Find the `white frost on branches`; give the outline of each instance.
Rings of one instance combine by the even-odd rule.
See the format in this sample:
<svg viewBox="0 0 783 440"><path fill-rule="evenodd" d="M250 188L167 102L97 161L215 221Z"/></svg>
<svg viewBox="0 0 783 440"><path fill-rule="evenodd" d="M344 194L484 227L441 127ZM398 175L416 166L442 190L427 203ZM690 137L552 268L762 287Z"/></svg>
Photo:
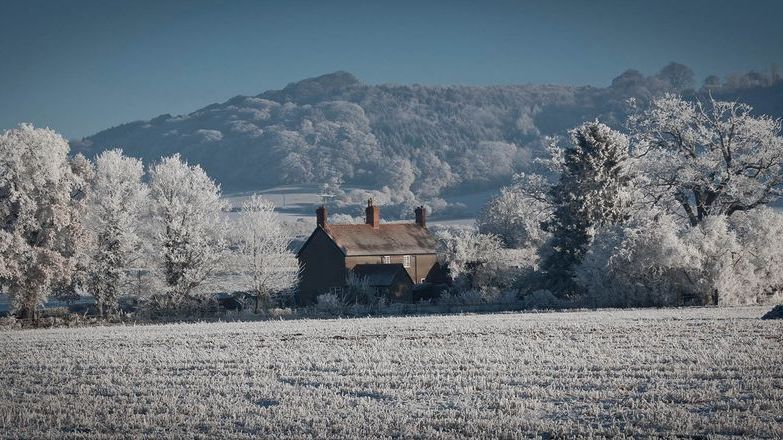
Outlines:
<svg viewBox="0 0 783 440"><path fill-rule="evenodd" d="M751 107L745 104L712 100L705 103L687 101L676 95L666 95L651 102L650 109L628 118L634 142L633 153L638 160L638 168L645 178L641 186L647 197L648 203L659 206L686 219L693 227L711 215L731 215L736 212L746 211L769 203L783 195L783 139L780 135L782 121L766 116L753 116Z"/></svg>
<svg viewBox="0 0 783 440"><path fill-rule="evenodd" d="M88 283L89 290L94 295L100 316L116 310L118 297L126 286L127 272L140 256L142 222L146 219L148 187L142 182L144 170L140 160L124 156L121 150L107 150L97 157L95 163L95 172L89 206L89 225L94 245L91 253Z"/></svg>
<svg viewBox="0 0 783 440"><path fill-rule="evenodd" d="M238 221L236 240L240 271L240 284L245 291L251 292L255 300L254 310L257 314L260 305L267 305L274 294L288 292L295 287L298 281L299 269L298 262L295 256L289 249L290 237L278 218L273 203L254 194L243 204L241 214Z"/></svg>
<svg viewBox="0 0 783 440"><path fill-rule="evenodd" d="M85 189L90 170L80 155L72 161L68 159L69 146L63 137L49 129L37 129L28 124L21 124L16 128L0 134L0 284L11 295L14 309L27 317L34 317L37 309L48 297L54 284L59 283L69 284L76 267L77 258L84 246L85 236L81 222L84 209Z"/></svg>
<svg viewBox="0 0 783 440"><path fill-rule="evenodd" d="M483 234L472 230L460 229L443 229L436 234L438 241L438 256L440 264L445 266L456 283L464 287L481 287L475 285L488 278L481 273L488 271L497 271L500 265L505 263L505 255L501 239L491 234Z"/></svg>
<svg viewBox="0 0 783 440"><path fill-rule="evenodd" d="M578 281L587 288L591 300L598 306L658 306L687 303L732 305L766 303L780 301L783 297L783 275L777 269L783 261L783 250L769 243L783 243L783 215L768 208L760 208L730 216L711 216L695 227L681 224L676 217L662 212L647 218L636 218L624 226L600 228L576 273Z"/></svg>
<svg viewBox="0 0 783 440"><path fill-rule="evenodd" d="M552 207L547 197L548 187L542 176L519 174L514 177L513 185L501 188L499 195L488 202L483 209L476 221L480 232L498 236L506 246L517 249L540 248L548 241L551 235L542 229L541 224L549 219L552 214Z"/></svg>
<svg viewBox="0 0 783 440"><path fill-rule="evenodd" d="M160 277L166 286L162 306L174 307L186 300L197 300L198 289L214 277L224 256L225 246L225 224L221 215L226 205L222 199L219 187L198 165L191 166L181 160L178 154L163 159L149 169L155 244L157 249L157 263Z"/></svg>

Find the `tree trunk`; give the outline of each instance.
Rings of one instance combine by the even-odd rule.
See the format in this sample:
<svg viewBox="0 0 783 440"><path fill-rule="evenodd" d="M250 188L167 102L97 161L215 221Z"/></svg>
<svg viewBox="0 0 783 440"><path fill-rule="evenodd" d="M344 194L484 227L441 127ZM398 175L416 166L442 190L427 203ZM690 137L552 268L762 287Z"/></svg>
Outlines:
<svg viewBox="0 0 783 440"><path fill-rule="evenodd" d="M34 320L35 318L34 313L34 309L32 309L28 306L23 306L19 311L19 316L21 319L30 320Z"/></svg>
<svg viewBox="0 0 783 440"><path fill-rule="evenodd" d="M254 314L258 314L260 298L260 294L257 292L256 291L255 297L255 301Z"/></svg>

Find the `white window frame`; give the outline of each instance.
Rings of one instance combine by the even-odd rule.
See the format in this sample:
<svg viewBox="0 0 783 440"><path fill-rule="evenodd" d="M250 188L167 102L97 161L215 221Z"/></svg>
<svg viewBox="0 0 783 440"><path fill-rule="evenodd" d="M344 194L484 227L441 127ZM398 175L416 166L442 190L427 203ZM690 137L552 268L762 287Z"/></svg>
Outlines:
<svg viewBox="0 0 783 440"><path fill-rule="evenodd" d="M382 263L385 264L389 264L391 263L391 259L390 256L383 256L382 259Z"/></svg>
<svg viewBox="0 0 783 440"><path fill-rule="evenodd" d="M403 267L408 268L412 267L411 266L411 256L409 255L403 255Z"/></svg>

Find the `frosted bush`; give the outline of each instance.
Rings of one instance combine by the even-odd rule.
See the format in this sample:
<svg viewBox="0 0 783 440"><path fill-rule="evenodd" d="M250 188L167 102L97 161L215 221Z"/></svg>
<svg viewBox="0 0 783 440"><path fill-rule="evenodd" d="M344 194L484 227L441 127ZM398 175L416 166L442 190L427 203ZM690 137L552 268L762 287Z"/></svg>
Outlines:
<svg viewBox="0 0 783 440"><path fill-rule="evenodd" d="M771 302L780 297L783 276L775 269L783 259L783 251L769 243L783 243L783 216L768 209L760 209L745 213L738 213L730 218L723 216L710 216L695 227L684 226L670 215L662 214L645 219L637 218L627 225L604 228L597 231L581 265L576 269L576 278L588 292L588 304L595 306L655 306L689 304L710 304L733 305Z"/></svg>
<svg viewBox="0 0 783 440"><path fill-rule="evenodd" d="M268 319L285 319L290 318L295 316L296 312L293 308L271 308L266 312Z"/></svg>
<svg viewBox="0 0 783 440"><path fill-rule="evenodd" d="M0 317L0 329L10 329L17 328L21 325L14 315L10 315L8 316L4 316Z"/></svg>
<svg viewBox="0 0 783 440"><path fill-rule="evenodd" d="M557 309L562 308L564 304L562 300L556 297L551 291L542 289L543 290L537 290L521 298L521 302L524 308L529 309Z"/></svg>
<svg viewBox="0 0 783 440"><path fill-rule="evenodd" d="M766 303L783 302L783 246L783 214L767 207L744 213L737 213L730 218L730 222L734 225L738 239L742 244L744 250L743 254L751 268L754 289L757 297L757 302Z"/></svg>
<svg viewBox="0 0 783 440"><path fill-rule="evenodd" d="M438 305L449 306L477 305L484 303L484 296L481 291L473 289L460 291L455 291L442 295L438 300Z"/></svg>
<svg viewBox="0 0 783 440"><path fill-rule="evenodd" d="M316 306L317 310L331 314L337 314L341 313L344 309L344 304L342 300L338 295L331 293L326 293L317 296L317 301Z"/></svg>
<svg viewBox="0 0 783 440"><path fill-rule="evenodd" d="M637 221L625 227L613 226L599 229L575 273L577 281L587 289L587 301L590 305L600 307L644 306L672 304L677 302L678 298L692 294L695 288L694 281L688 275L699 270L699 263L679 235L679 227L671 217L663 215L654 220Z"/></svg>

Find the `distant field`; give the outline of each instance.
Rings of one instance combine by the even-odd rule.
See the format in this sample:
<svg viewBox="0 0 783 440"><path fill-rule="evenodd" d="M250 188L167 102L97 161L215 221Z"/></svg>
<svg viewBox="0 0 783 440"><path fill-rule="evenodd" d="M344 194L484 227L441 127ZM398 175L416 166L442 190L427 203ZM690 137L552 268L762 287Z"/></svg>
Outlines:
<svg viewBox="0 0 783 440"><path fill-rule="evenodd" d="M225 198L230 207L241 207L243 202L252 194L258 194L275 203L278 213L287 220L308 219L315 221L315 208L321 203L320 190L318 185L309 184L280 186L252 192L235 193L226 195ZM458 203L464 205L467 216L456 218L443 218L429 222L433 224L473 224L474 218L491 198L499 192L495 190L485 190L483 191L444 197L450 203ZM357 207L356 212L361 213L364 205ZM356 187L345 187L347 191Z"/></svg>
<svg viewBox="0 0 783 440"><path fill-rule="evenodd" d="M758 319L768 308L745 308L579 312L201 324L11 331L0 332L0 436L29 438L180 437L214 436L235 438L514 437L539 435L656 436L736 435L783 438L783 321L762 321Z"/></svg>

